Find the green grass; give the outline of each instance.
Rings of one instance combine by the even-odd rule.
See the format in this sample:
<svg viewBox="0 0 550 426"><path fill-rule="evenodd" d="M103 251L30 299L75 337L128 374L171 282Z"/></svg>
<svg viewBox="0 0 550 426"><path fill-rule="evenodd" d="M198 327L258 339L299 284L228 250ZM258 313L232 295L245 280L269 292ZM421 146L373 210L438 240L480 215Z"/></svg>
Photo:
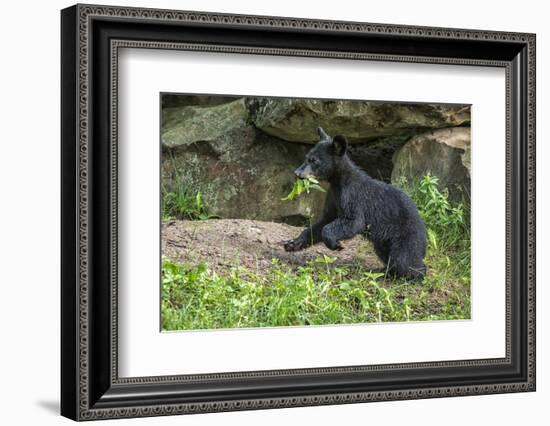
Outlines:
<svg viewBox="0 0 550 426"><path fill-rule="evenodd" d="M204 220L219 217L211 213L211 207L215 197L212 190L209 186L199 181L189 170L193 170L195 168L183 169L177 167L177 162L172 152L163 152L163 156L166 156L168 164L172 164L171 169L171 178L166 178L166 185L163 177L161 191L161 216L163 220L175 219L194 220Z"/></svg>
<svg viewBox="0 0 550 426"><path fill-rule="evenodd" d="M380 322L470 319L470 237L468 216L461 205L451 206L445 190L439 191L437 177L426 176L419 182L403 186L415 201L426 224L428 232L428 249L425 261L429 271L423 281L410 282L405 279L393 279L381 273L366 270L359 265L352 267L341 267L332 265L333 258L324 257L297 268L273 260L271 269L260 275L235 263L225 274L219 274L209 269L207 264L181 265L164 258L162 272L162 329L175 330L277 326L289 326Z"/></svg>
<svg viewBox="0 0 550 426"><path fill-rule="evenodd" d="M209 209L204 205L202 193L200 191L195 193L180 189L179 191L167 192L163 192L162 196L161 211L163 220L166 220L174 218L178 219L195 220L205 220L219 217L209 213Z"/></svg>
<svg viewBox="0 0 550 426"><path fill-rule="evenodd" d="M469 280L452 280L448 274L437 279L428 279L421 285L415 285L402 280L387 280L382 273L325 265L323 261L310 263L295 270L275 262L269 274L263 277L241 267L234 267L228 275L220 275L210 271L205 263L194 266L180 265L165 259L163 265L162 326L163 330L172 330L311 325L376 322L457 319L469 318Z"/></svg>

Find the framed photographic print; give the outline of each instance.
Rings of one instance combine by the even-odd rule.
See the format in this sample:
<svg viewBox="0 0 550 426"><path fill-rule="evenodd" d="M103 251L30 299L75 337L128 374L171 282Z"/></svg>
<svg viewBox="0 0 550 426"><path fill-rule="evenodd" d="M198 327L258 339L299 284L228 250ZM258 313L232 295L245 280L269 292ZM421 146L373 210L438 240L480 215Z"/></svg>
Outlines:
<svg viewBox="0 0 550 426"><path fill-rule="evenodd" d="M69 419L84 420L486 394L535 390L535 35L529 34L86 5L76 5L61 11L62 45L62 342L61 413Z"/></svg>

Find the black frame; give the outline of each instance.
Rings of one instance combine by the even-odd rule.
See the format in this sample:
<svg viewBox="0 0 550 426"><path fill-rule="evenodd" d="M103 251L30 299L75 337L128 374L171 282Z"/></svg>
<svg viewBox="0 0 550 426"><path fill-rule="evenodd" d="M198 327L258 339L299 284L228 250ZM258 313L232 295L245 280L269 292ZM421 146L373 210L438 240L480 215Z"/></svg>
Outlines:
<svg viewBox="0 0 550 426"><path fill-rule="evenodd" d="M511 392L535 390L535 35L527 34L283 18L82 5L76 5L61 12L62 90L61 145L62 177L61 387L61 414L75 420L253 409ZM507 77L507 230L507 347L506 358L371 366L351 366L296 370L283 370L185 376L119 378L117 371L116 203L117 199L116 142L116 123L117 51L123 47L207 50L249 53L327 57L355 60L376 60L494 66L505 68Z"/></svg>

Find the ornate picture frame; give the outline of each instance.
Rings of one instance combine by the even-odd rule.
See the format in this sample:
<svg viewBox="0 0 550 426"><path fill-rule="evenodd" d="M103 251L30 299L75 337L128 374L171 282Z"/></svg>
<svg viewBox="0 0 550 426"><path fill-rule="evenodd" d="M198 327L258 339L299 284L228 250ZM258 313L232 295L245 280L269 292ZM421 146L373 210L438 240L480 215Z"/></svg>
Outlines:
<svg viewBox="0 0 550 426"><path fill-rule="evenodd" d="M61 414L75 420L85 420L257 409L516 392L535 391L535 34L345 22L87 5L77 5L61 11L62 91L61 153L62 179L61 386ZM118 377L117 269L118 249L117 123L118 51L123 48L180 50L414 63L491 66L506 70L506 230L506 356L502 358L313 368L144 377Z"/></svg>

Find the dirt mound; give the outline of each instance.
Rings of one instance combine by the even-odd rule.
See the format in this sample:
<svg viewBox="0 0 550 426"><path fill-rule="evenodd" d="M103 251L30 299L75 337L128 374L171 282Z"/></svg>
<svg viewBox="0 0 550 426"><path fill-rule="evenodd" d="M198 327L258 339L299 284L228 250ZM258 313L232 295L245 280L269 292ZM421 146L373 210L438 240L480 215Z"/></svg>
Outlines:
<svg viewBox="0 0 550 426"><path fill-rule="evenodd" d="M383 266L374 253L369 241L360 236L348 241L343 242L344 249L340 251L331 251L321 243L302 251L289 253L284 250L283 242L298 236L302 228L279 223L249 220L231 219L212 219L203 221L194 221L172 220L162 224L162 254L175 261L194 264L202 261L207 262L211 269L223 273L230 265L239 264L260 273L269 269L273 258L292 266L299 266L320 256L325 255L337 258L331 265L335 266L344 265L348 266L359 265L372 270L380 270Z"/></svg>

